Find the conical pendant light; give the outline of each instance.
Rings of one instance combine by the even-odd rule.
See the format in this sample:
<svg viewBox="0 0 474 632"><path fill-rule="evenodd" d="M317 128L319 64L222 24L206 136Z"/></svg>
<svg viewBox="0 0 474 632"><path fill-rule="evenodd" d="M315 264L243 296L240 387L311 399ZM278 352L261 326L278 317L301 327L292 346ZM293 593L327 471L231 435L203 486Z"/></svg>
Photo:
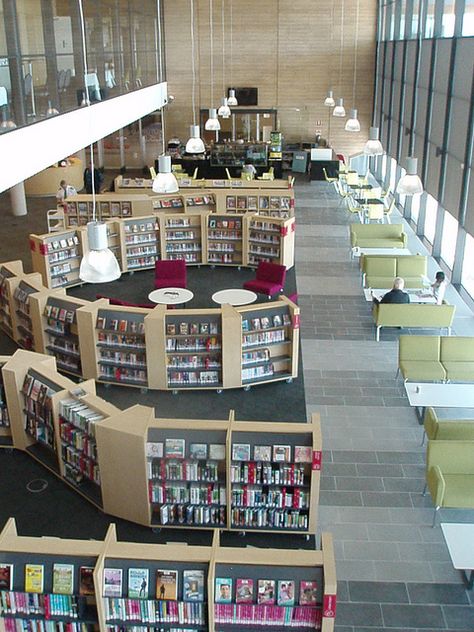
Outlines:
<svg viewBox="0 0 474 632"><path fill-rule="evenodd" d="M324 102L324 105L328 107L333 107L335 106L335 102L332 90L328 90L326 98Z"/></svg>
<svg viewBox="0 0 474 632"><path fill-rule="evenodd" d="M337 99L336 100L336 105L333 111L333 116L338 117L345 117L346 115L345 109L343 103L343 98L339 98Z"/></svg>
<svg viewBox="0 0 474 632"><path fill-rule="evenodd" d="M90 144L90 165L92 192L92 221L86 224L88 249L81 260L79 271L79 278L83 281L93 283L105 283L118 279L121 275L120 267L114 254L108 247L107 224L96 220L96 195L95 180L94 147ZM84 78L88 75L85 31L85 23L82 0L78 0L81 28ZM84 97L87 107L91 107L88 84L85 80L85 93Z"/></svg>
<svg viewBox="0 0 474 632"><path fill-rule="evenodd" d="M231 111L228 105L228 99L224 96L221 100L221 105L218 111L218 116L219 116L223 118L229 118L231 115Z"/></svg>
<svg viewBox="0 0 474 632"><path fill-rule="evenodd" d="M172 172L171 160L171 156L167 155L163 153L158 159L158 172L153 181L152 190L156 193L173 193L178 192L179 186L176 178Z"/></svg>
<svg viewBox="0 0 474 632"><path fill-rule="evenodd" d="M209 0L209 9L210 31L210 75L211 97L211 104L213 103L214 97L214 92L213 87L214 81L213 36L213 1ZM209 114L208 119L205 124L205 130L210 131L220 131L220 124L217 118L217 109L212 107L209 110Z"/></svg>
<svg viewBox="0 0 474 632"><path fill-rule="evenodd" d="M342 92L342 83L343 61L343 55L344 33L344 0L341 0L341 25L340 29L341 35L340 45L339 68L339 92ZM336 99L336 104L333 111L333 116L338 117L345 117L346 115L342 96Z"/></svg>
<svg viewBox="0 0 474 632"><path fill-rule="evenodd" d="M233 85L232 77L233 69L233 0L230 0L230 77L231 85ZM235 89L230 87L228 97L228 106L233 107L238 106L238 101L236 97Z"/></svg>
<svg viewBox="0 0 474 632"><path fill-rule="evenodd" d="M209 117L205 124L205 129L208 131L219 131L220 129L220 124L217 117L217 110L214 108L210 108L209 111Z"/></svg>
<svg viewBox="0 0 474 632"><path fill-rule="evenodd" d="M409 195L409 196L416 195L423 193L423 185L421 180L417 174L417 158L409 157L406 160L407 167L406 168L406 173L399 181L396 190L398 194Z"/></svg>
<svg viewBox="0 0 474 632"><path fill-rule="evenodd" d="M225 96L225 23L224 14L225 4L225 0L221 0L221 14L222 36L222 91ZM224 96L221 100L221 105L218 110L218 116L224 118L228 118L231 116L231 112L230 108L228 104L228 99Z"/></svg>
<svg viewBox="0 0 474 632"><path fill-rule="evenodd" d="M356 1L356 20L355 31L354 54L353 84L352 97L353 107L350 111L350 116L345 125L345 131L356 133L360 131L360 123L357 114L357 109L355 109L357 78L357 68L358 46L358 37L359 15L359 0Z"/></svg>
<svg viewBox="0 0 474 632"><path fill-rule="evenodd" d="M384 152L383 147L379 139L379 128L372 126L369 129L369 139L366 144L364 148L364 154L371 156L383 155Z"/></svg>
<svg viewBox="0 0 474 632"><path fill-rule="evenodd" d="M190 137L186 144L185 149L186 153L197 154L205 153L205 146L200 136L200 127L196 123L196 111L195 94L196 82L195 59L194 10L194 0L190 0L191 46L192 70L192 96L193 118L193 125L190 126Z"/></svg>
<svg viewBox="0 0 474 632"><path fill-rule="evenodd" d="M228 105L233 107L238 106L238 102L236 97L235 94L235 90L233 89L229 89L229 96L227 100L227 103Z"/></svg>

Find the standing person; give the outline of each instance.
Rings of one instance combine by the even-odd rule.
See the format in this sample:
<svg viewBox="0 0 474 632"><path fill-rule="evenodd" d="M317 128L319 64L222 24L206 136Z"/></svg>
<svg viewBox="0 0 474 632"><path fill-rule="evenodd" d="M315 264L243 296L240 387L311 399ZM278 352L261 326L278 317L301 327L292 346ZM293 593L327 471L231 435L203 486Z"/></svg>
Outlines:
<svg viewBox="0 0 474 632"><path fill-rule="evenodd" d="M399 304L410 303L410 298L408 294L403 291L404 287L404 280L400 277L396 277L394 280L392 289L384 295L380 301L374 297L373 298L374 303L390 303Z"/></svg>
<svg viewBox="0 0 474 632"><path fill-rule="evenodd" d="M447 285L445 274L443 271L438 271L435 277L435 281L431 285L432 290L433 294L437 301L437 305L441 305L443 301Z"/></svg>
<svg viewBox="0 0 474 632"><path fill-rule="evenodd" d="M84 172L84 186L86 190L86 193L91 194L92 192L92 176L94 178L94 183L95 193L100 193L100 190L103 183L103 175L98 169L94 167L94 175L92 175L92 166L90 162L88 166Z"/></svg>
<svg viewBox="0 0 474 632"><path fill-rule="evenodd" d="M60 180L60 186L56 194L57 205L61 205L67 198L78 194L74 186L67 184L66 180Z"/></svg>

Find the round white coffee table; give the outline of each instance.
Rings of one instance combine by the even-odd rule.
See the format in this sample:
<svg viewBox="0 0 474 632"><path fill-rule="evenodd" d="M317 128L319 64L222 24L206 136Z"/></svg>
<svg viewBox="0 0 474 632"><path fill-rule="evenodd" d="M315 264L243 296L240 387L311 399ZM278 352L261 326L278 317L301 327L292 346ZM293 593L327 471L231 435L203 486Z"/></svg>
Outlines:
<svg viewBox="0 0 474 632"><path fill-rule="evenodd" d="M224 304L229 304L235 306L246 305L254 302L257 298L257 294L252 291L236 288L238 289L227 289L216 292L212 295L212 300L216 303L221 305Z"/></svg>
<svg viewBox="0 0 474 632"><path fill-rule="evenodd" d="M149 293L148 298L151 301L158 304L172 305L183 304L191 300L194 296L193 292L187 289L174 287L163 288L157 289Z"/></svg>

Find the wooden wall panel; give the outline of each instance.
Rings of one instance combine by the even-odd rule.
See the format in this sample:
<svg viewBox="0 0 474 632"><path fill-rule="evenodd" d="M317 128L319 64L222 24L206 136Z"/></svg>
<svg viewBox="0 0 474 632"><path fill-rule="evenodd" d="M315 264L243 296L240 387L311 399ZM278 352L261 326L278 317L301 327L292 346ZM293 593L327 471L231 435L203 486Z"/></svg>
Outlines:
<svg viewBox="0 0 474 632"><path fill-rule="evenodd" d="M343 96L347 112L353 105L354 54L356 27L356 0L344 0L344 15L342 73L339 77L341 29L341 0L258 0L233 0L233 63L230 62L230 40L226 39L225 85L254 86L259 89L259 107L277 107L282 132L288 141L313 140L319 119L323 137L328 133L328 110L323 104L327 89L332 88L337 96ZM167 138L176 135L184 141L188 135L188 126L192 123L191 84L190 0L165 0L164 7L167 76L169 91L176 98L167 111ZM331 118L331 143L338 152L349 154L360 150L366 142L371 119L374 67L376 20L376 0L360 0L356 97L355 101L361 124L361 134L352 134L344 131L345 119ZM209 0L194 0L196 23L196 108L209 107L211 98L210 71ZM222 60L221 0L213 0L214 94L213 104L217 108L223 95ZM230 33L230 0L225 0L225 32Z"/></svg>

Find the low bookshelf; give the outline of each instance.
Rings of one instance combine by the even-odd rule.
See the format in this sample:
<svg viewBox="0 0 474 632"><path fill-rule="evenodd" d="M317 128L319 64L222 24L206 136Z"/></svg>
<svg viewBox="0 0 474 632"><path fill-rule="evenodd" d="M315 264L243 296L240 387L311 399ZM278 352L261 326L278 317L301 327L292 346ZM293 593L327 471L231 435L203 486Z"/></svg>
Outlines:
<svg viewBox="0 0 474 632"><path fill-rule="evenodd" d="M199 264L203 263L202 215L189 213L184 215L172 215L164 214L159 216L162 235L163 259L173 260L180 259L184 259L187 264Z"/></svg>
<svg viewBox="0 0 474 632"><path fill-rule="evenodd" d="M83 283L78 274L86 240L85 231L80 229L71 229L65 231L42 235L30 234L30 247L33 266L34 270L41 274L44 285L49 288L70 287Z"/></svg>
<svg viewBox="0 0 474 632"><path fill-rule="evenodd" d="M133 217L131 215L140 215L149 214L152 210L152 206L151 199L146 195L109 194L105 193L95 195L95 218L100 221L106 221L112 219ZM64 205L66 228L84 226L93 219L94 207L94 200L92 195L88 194L81 194L68 198Z"/></svg>
<svg viewBox="0 0 474 632"><path fill-rule="evenodd" d="M235 265L239 266L243 265L243 233L242 216L234 214L214 214L207 216L206 246L207 256L207 263L213 265Z"/></svg>
<svg viewBox="0 0 474 632"><path fill-rule="evenodd" d="M294 263L295 219L265 218L257 215L249 214L244 217L246 251L244 258L244 265L249 266L258 266L259 261L264 261L286 266L287 269L292 267Z"/></svg>
<svg viewBox="0 0 474 632"><path fill-rule="evenodd" d="M2 371L1 370L6 363L10 360L10 356L0 356L0 447L13 447L10 425L10 419L4 384Z"/></svg>
<svg viewBox="0 0 474 632"><path fill-rule="evenodd" d="M10 286L7 280L24 274L23 269L23 265L21 261L12 261L1 264L0 269L0 328L12 338L14 338L14 334L12 316L12 305L11 307L12 296L10 290Z"/></svg>
<svg viewBox="0 0 474 632"><path fill-rule="evenodd" d="M0 629L10 632L34 624L43 629L67 629L73 632L90 631L111 632L131 628L152 628L169 632L222 632L246 629L280 632L285 630L333 632L336 613L336 577L332 536L324 531L321 537L321 548L313 551L225 547L221 545L218 532L214 532L211 546L192 546L184 544L147 544L118 541L114 524L110 525L103 540L83 540L19 536L14 518L10 517L0 534L0 565L2 581L0 607Z"/></svg>
<svg viewBox="0 0 474 632"><path fill-rule="evenodd" d="M225 190L221 190L216 193L216 212L221 213L235 213L244 214L248 212L257 214L263 216L286 219L294 216L294 189L289 189L285 191L277 190L263 190L244 188L246 189Z"/></svg>
<svg viewBox="0 0 474 632"><path fill-rule="evenodd" d="M155 216L146 216L137 218L125 220L120 225L121 229L120 233L124 251L123 260L123 271L133 272L139 270L154 268L155 261L161 258L161 251L160 228L159 222Z"/></svg>

